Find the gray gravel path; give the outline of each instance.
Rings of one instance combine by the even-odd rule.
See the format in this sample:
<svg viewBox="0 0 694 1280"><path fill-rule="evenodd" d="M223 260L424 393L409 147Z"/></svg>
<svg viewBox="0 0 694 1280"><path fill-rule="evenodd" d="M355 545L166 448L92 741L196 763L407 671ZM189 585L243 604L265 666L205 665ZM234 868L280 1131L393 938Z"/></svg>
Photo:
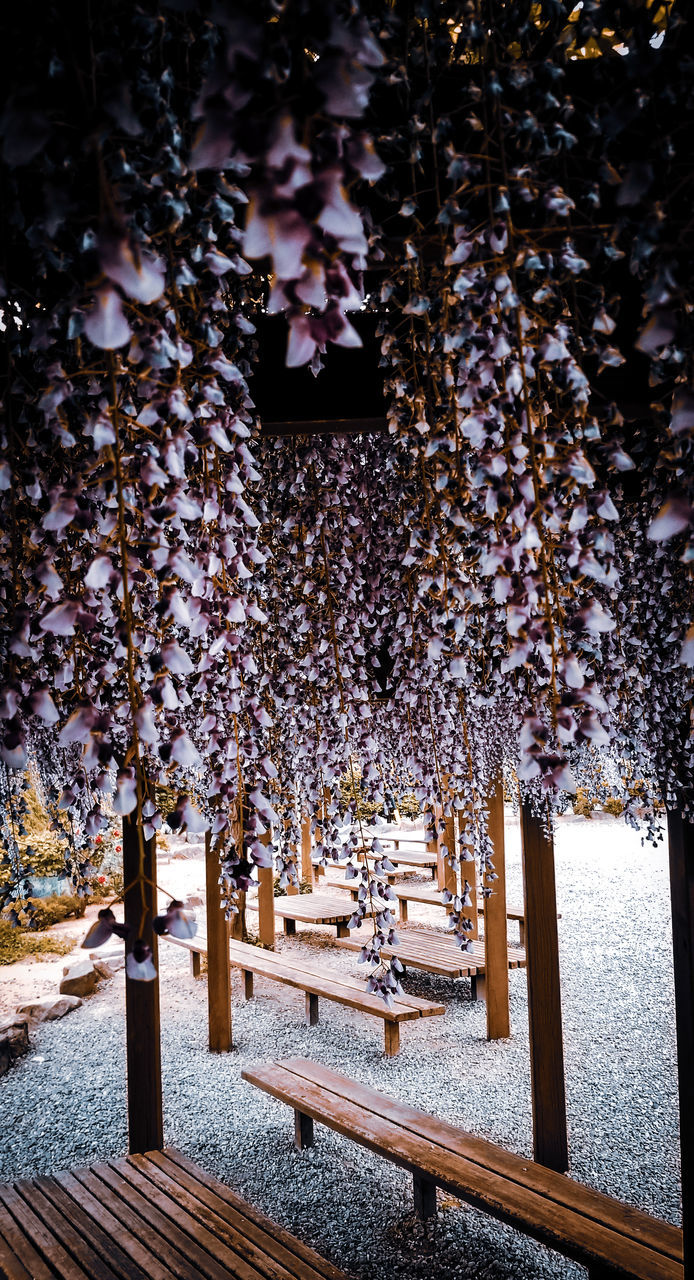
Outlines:
<svg viewBox="0 0 694 1280"><path fill-rule="evenodd" d="M483 1006L470 1005L469 986L410 972L405 982L411 993L446 1000L447 1015L403 1027L401 1056L391 1062L383 1058L381 1023L324 1002L320 1027L302 1026L302 994L258 980L256 999L245 1005L234 982L235 1054L211 1057L206 1051L204 981L193 983L183 951L164 945L162 959L163 1054L166 1138L360 1280L391 1277L492 1280L542 1280L584 1277L585 1270L474 1210L441 1196L438 1218L425 1236L412 1219L411 1184L404 1173L321 1127L316 1148L299 1155L291 1148L291 1113L239 1079L243 1065L291 1054L315 1058L528 1156L532 1149L525 976L521 970L510 974L513 1039L487 1044ZM562 819L557 840L557 879L572 1174L601 1190L677 1223L680 1211L674 1012L666 851L646 846L618 821L601 815L590 820ZM18 1177L89 1162L125 1151L122 978L121 974L68 1018L39 1028L33 1052L0 1081L0 1178ZM309 929L279 944L345 971L360 972L346 955L329 951L330 931ZM520 901L521 882L518 832L511 824L507 828L509 901ZM411 908L412 919L433 922L426 909Z"/></svg>

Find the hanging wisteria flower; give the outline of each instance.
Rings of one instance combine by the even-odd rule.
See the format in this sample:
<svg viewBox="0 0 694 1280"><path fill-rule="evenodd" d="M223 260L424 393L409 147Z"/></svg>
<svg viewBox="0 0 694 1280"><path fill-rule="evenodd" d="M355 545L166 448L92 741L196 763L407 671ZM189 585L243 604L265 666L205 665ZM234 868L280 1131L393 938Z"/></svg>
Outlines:
<svg viewBox="0 0 694 1280"><path fill-rule="evenodd" d="M188 940L194 937L198 928L195 918L194 912L185 910L183 902L176 900L172 900L164 913L155 917L153 921L154 931L161 936L167 934L179 939Z"/></svg>
<svg viewBox="0 0 694 1280"><path fill-rule="evenodd" d="M158 975L152 959L152 952L151 947L138 938L133 944L132 949L126 957L126 976L132 980L139 981L153 981Z"/></svg>

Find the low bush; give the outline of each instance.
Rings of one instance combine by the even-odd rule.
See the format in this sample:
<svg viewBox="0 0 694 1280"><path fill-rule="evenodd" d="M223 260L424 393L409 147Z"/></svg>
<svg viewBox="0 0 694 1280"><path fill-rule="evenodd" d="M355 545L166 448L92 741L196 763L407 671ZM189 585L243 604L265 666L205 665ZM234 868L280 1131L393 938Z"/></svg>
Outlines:
<svg viewBox="0 0 694 1280"><path fill-rule="evenodd" d="M34 932L41 932L66 919L84 917L88 899L66 895L55 895L50 897L25 899L20 903L16 902L11 905L19 918L20 928ZM2 921L13 927L9 921Z"/></svg>
<svg viewBox="0 0 694 1280"><path fill-rule="evenodd" d="M6 920L0 920L0 966L6 966L32 955L48 954L65 955L74 949L74 941L41 937L17 927Z"/></svg>

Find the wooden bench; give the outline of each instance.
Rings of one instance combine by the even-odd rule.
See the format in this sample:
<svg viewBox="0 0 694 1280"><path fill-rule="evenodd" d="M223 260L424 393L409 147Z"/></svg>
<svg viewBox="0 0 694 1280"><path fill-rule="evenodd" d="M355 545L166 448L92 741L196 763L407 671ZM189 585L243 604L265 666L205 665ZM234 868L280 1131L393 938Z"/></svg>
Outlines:
<svg viewBox="0 0 694 1280"><path fill-rule="evenodd" d="M471 981L472 1000L485 999L485 953L483 940L472 940L471 950L463 951L452 935L448 935L434 930L411 929L399 932L399 942L392 946L385 944L381 950L385 958L397 956L404 968L411 967L454 979L466 977ZM350 937L338 940L336 946L350 950L360 950L370 936L367 922L360 932L366 935L362 940L353 931ZM526 954L521 948L507 947L509 969L526 968Z"/></svg>
<svg viewBox="0 0 694 1280"><path fill-rule="evenodd" d="M684 1280L681 1230L550 1170L307 1059L291 1059L241 1071L243 1078L295 1109L295 1145L300 1149L312 1143L315 1119L408 1170L413 1175L415 1209L424 1219L435 1212L437 1186L589 1267L591 1280L627 1275L638 1280Z"/></svg>
<svg viewBox="0 0 694 1280"><path fill-rule="evenodd" d="M69 1172L0 1185L0 1274L8 1280L347 1280L345 1274L235 1195L230 1189L175 1150L167 1149L110 1161Z"/></svg>
<svg viewBox="0 0 694 1280"><path fill-rule="evenodd" d="M430 1016L442 1016L445 1012L444 1005L405 994L393 997L393 1007L388 1009L380 995L366 992L365 981L337 973L316 971L296 957L265 950L242 942L230 940L230 963L243 972L245 1000L253 998L254 976L266 978L305 991L306 1025L317 1025L319 1021L319 998L330 1000L383 1020L386 1057L393 1057L400 1051L400 1023ZM206 939L199 935L190 940L183 940L164 935L166 939L189 950L198 963L191 962L194 976L199 974L200 955L206 954Z"/></svg>
<svg viewBox="0 0 694 1280"><path fill-rule="evenodd" d="M440 889L426 885L417 884L413 885L395 885L394 890L399 902L401 923L406 923L408 919L408 904L412 902L421 904L448 908L447 904L443 903ZM518 923L520 945L524 946L525 918L524 908L507 906L507 919ZM478 907L478 914L482 915L485 909L481 903Z"/></svg>
<svg viewBox="0 0 694 1280"><path fill-rule="evenodd" d="M274 899L274 909L275 915L283 918L285 935L293 935L296 931L296 922L335 925L338 938L347 936L347 922L353 914L353 909L341 895L332 896L322 893L288 895Z"/></svg>

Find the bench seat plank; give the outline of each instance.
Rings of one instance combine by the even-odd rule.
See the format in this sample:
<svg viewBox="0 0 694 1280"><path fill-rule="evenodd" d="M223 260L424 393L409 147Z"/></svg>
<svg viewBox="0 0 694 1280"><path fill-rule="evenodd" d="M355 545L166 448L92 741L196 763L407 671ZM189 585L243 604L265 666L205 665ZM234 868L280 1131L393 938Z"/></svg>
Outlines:
<svg viewBox="0 0 694 1280"><path fill-rule="evenodd" d="M332 897L327 894L305 894L289 895L285 898L274 899L275 914L281 917L306 923L327 924L338 924L346 922L353 913L353 907L340 896Z"/></svg>
<svg viewBox="0 0 694 1280"><path fill-rule="evenodd" d="M484 942L478 939L472 940L471 951L462 951L452 936L428 930L412 929L398 931L399 942L391 946L384 944L382 951L385 957L397 956L403 965L418 968L444 976L453 978L483 976L485 967ZM508 965L511 969L525 967L526 961L525 950L510 946L507 951ZM349 950L360 950L363 944L358 938L350 937L345 939L337 939L335 946Z"/></svg>
<svg viewBox="0 0 694 1280"><path fill-rule="evenodd" d="M303 991L310 997L328 999L367 1014L381 1018L384 1024L386 1056L395 1056L399 1050L399 1037L396 1031L401 1022L415 1020L424 1016L442 1016L445 1012L445 1005L405 994L393 996L391 1005L387 1006L380 995L367 992L363 981L333 972L320 973L310 968L296 956L267 950L234 940L229 941L230 964L244 973L267 978ZM206 953L206 941L202 935L190 940L179 939L164 935L169 941L197 955ZM317 1018L317 1005L309 1011L309 1024L313 1025ZM246 995L252 995L250 983Z"/></svg>
<svg viewBox="0 0 694 1280"><path fill-rule="evenodd" d="M503 1175L554 1199L568 1207L575 1207L605 1225L613 1225L618 1216L621 1231L637 1240L655 1241L661 1251L676 1260L682 1259L682 1234L679 1229L568 1178L532 1161L510 1152L487 1140L468 1133L417 1108L350 1079L326 1066L307 1059L296 1058L282 1061L284 1066L302 1078L310 1077L339 1098L351 1098L366 1109L393 1119L403 1126Z"/></svg>
<svg viewBox="0 0 694 1280"><path fill-rule="evenodd" d="M587 1211L591 1194L588 1188L579 1188L580 1208L571 1194L576 1184L558 1174L553 1177L563 1185L561 1197L550 1194L551 1170L541 1170L550 1180L541 1191L529 1184L525 1174L538 1167L515 1156L514 1177L498 1169L495 1160L486 1165L481 1159L482 1148L469 1148L469 1154L464 1154L464 1143L470 1136L440 1122L440 1131L415 1128L412 1115L427 1121L434 1119L409 1108L409 1123L401 1123L397 1110L401 1104L359 1085L342 1077L351 1091L336 1092L333 1081L326 1087L315 1079L315 1065L305 1060L290 1060L290 1064L274 1063L241 1072L243 1077L293 1108L330 1127L398 1165L520 1229L579 1262L603 1264L640 1280L684 1280L680 1244L667 1225L634 1210L624 1214L627 1207L598 1195L598 1217ZM463 1146L461 1151L449 1142L454 1133ZM663 1252L659 1246L664 1239L668 1252ZM369 1105L358 1101L367 1094Z"/></svg>

